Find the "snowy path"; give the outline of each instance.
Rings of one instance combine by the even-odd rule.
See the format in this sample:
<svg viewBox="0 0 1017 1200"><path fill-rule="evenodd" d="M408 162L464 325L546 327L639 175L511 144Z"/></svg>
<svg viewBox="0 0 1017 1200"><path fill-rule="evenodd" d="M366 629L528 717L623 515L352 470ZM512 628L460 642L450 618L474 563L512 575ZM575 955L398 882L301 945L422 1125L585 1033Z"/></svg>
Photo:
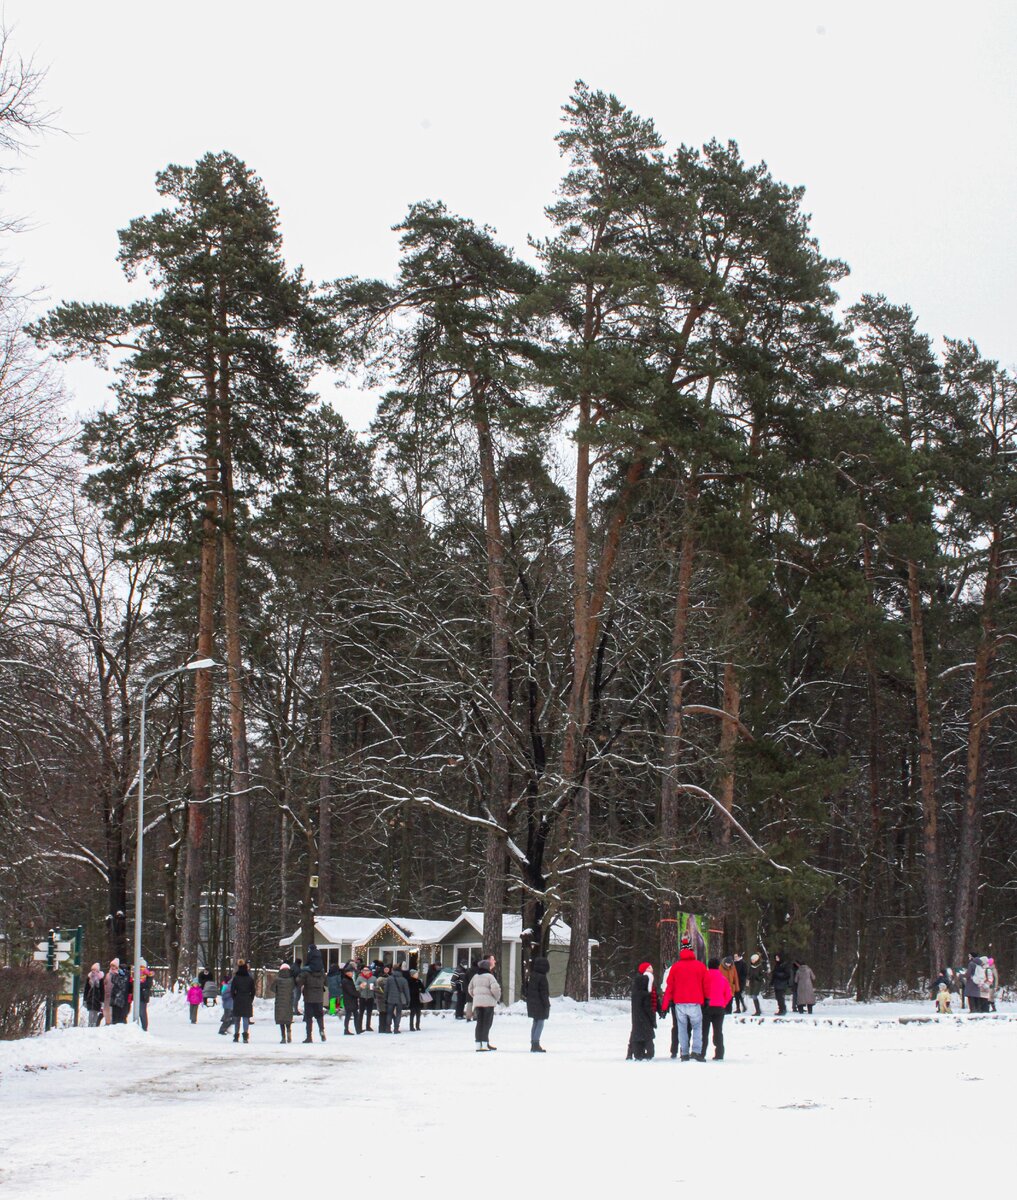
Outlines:
<svg viewBox="0 0 1017 1200"><path fill-rule="evenodd" d="M962 1161L991 1167L1004 1149L1017 1056L1017 1021L899 1025L896 1014L928 1012L927 1005L819 1006L815 1022L726 1023L728 1053L724 1063L676 1064L667 1057L669 1029L660 1030L653 1064L623 1062L629 1027L624 1005L594 1003L585 1013L558 1001L545 1032L546 1056L530 1055L525 1017L499 1014L492 1034L498 1053L475 1055L470 1026L426 1012L421 1033L342 1038L340 1022L327 1018L327 1044L279 1046L269 1007L259 1008L250 1046L219 1037L211 1010L193 1028L180 1001L166 1000L152 1005L152 1033L146 1037L131 1029L65 1030L25 1042L0 1044L0 1195L9 1200L105 1194L114 1179L117 1197L187 1200L234 1182L250 1197L289 1195L297 1184L378 1187L388 1174L400 1189L456 1182L457 1189L489 1172L485 1200L532 1188L551 1198L599 1184L593 1195L678 1182L705 1183L745 1169L760 1197L787 1195L787 1188L769 1188L775 1173L825 1196L857 1195L863 1175L870 1193L875 1173L907 1185L908 1194L930 1194Z"/></svg>

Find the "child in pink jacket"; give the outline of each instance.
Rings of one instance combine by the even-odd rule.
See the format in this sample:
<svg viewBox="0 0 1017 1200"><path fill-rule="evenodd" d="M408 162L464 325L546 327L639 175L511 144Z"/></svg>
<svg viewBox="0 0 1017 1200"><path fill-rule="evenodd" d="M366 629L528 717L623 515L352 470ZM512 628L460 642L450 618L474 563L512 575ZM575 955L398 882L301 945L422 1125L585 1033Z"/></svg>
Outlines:
<svg viewBox="0 0 1017 1200"><path fill-rule="evenodd" d="M720 969L720 959L713 958L708 961L705 985L706 998L704 1013L703 1052L705 1056L712 1030L715 1060L722 1060L724 1056L723 1022L726 1010L732 999L732 991L729 983Z"/></svg>
<svg viewBox="0 0 1017 1200"><path fill-rule="evenodd" d="M196 979L194 979L187 992L187 999L190 1009L190 1019L191 1023L197 1023L197 1018L198 1010L203 1001L203 992Z"/></svg>

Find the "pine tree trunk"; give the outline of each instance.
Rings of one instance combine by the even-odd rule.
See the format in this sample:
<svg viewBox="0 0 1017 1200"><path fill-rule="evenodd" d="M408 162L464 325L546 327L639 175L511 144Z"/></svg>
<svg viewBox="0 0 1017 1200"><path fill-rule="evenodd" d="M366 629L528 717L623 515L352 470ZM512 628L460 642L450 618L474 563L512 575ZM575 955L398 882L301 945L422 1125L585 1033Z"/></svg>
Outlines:
<svg viewBox="0 0 1017 1200"><path fill-rule="evenodd" d="M729 818L733 813L736 776L735 753L739 729L741 692L737 668L733 662L727 662L724 667L722 704L724 715L721 720L719 747L722 771L718 792L718 798L727 817L721 816L720 842L725 846L730 845L732 828Z"/></svg>
<svg viewBox="0 0 1017 1200"><path fill-rule="evenodd" d="M575 871L573 889L572 934L566 973L565 994L577 1000L589 999L589 958L590 870L587 860L591 836L591 812L586 741L590 727L592 674L602 615L621 541L621 534L647 463L640 457L630 461L606 534L591 588L588 579L590 560L589 502L590 456L588 441L589 405L581 408L577 465L574 548L574 641L572 683L562 760L562 777L566 787L572 780L571 868Z"/></svg>
<svg viewBox="0 0 1017 1200"><path fill-rule="evenodd" d="M684 532L681 545L672 634L667 716L666 720L660 819L662 841L665 855L677 855L680 832L679 806L676 776L682 752L681 744L683 720L684 682L691 589L695 551L694 513L695 492L691 484L686 492ZM666 872L667 892L660 906L659 944L661 974L678 956L677 908L678 877L677 868L669 867Z"/></svg>
<svg viewBox="0 0 1017 1200"><path fill-rule="evenodd" d="M317 900L319 911L327 911L332 901L331 888L333 764L332 729L333 708L332 697L332 649L327 630L323 641L319 688L320 708L319 771L318 856L319 887Z"/></svg>
<svg viewBox="0 0 1017 1200"><path fill-rule="evenodd" d="M870 965L870 938L874 905L875 877L874 865L882 828L882 791L880 765L880 748L883 731L878 677L871 637L866 636L865 649L868 725L868 778L869 820L867 834L859 833L863 840L859 873L856 916L857 932L857 954L855 984L856 999L861 1002L869 998L872 980ZM867 606L872 614L876 612L871 549L868 540L863 540L863 560L867 594Z"/></svg>
<svg viewBox="0 0 1017 1200"><path fill-rule="evenodd" d="M506 890L507 834L511 779L509 748L510 675L509 658L508 589L505 574L505 553L501 521L499 491L493 441L482 388L471 378L474 394L474 424L477 435L483 499L488 588L488 611L490 628L491 724L489 813L497 827L488 827L485 840L485 874L482 948L485 955L500 955L503 937L503 920Z"/></svg>
<svg viewBox="0 0 1017 1200"><path fill-rule="evenodd" d="M251 880L250 777L243 680L243 661L240 625L240 590L232 448L230 441L230 380L229 365L224 352L220 355L219 387L221 431L221 453L223 580L223 609L226 644L226 662L228 679L231 752L231 793L234 833L234 870L235 926L233 957L249 959L251 951Z"/></svg>
<svg viewBox="0 0 1017 1200"><path fill-rule="evenodd" d="M577 1000L589 999L587 946L589 925L590 873L585 861L589 848L590 826L589 790L586 785L585 748L589 709L589 677L592 654L592 642L589 618L589 544L590 538L589 493L591 469L590 444L590 400L584 396L580 403L576 468L573 538L573 666L562 758L562 786L571 789L569 844L569 864L574 873L572 877L571 942L566 972L565 995Z"/></svg>
<svg viewBox="0 0 1017 1200"><path fill-rule="evenodd" d="M995 608L1000 586L1002 538L997 527L991 537L981 615L981 635L975 659L966 761L965 798L961 816L952 944L952 959L955 964L964 961L971 946L977 915L977 902L981 841L981 794L985 739L988 731L990 707L992 700L991 671L996 645Z"/></svg>
<svg viewBox="0 0 1017 1200"><path fill-rule="evenodd" d="M923 838L924 870L930 979L946 964L945 897L939 841L939 817L929 698L928 674L925 653L924 623L917 563L913 560L908 560L907 573L919 762L918 766L923 817Z"/></svg>
<svg viewBox="0 0 1017 1200"><path fill-rule="evenodd" d="M212 678L210 670L200 670L195 673L193 733L186 828L187 834L184 870L181 941L181 955L186 973L192 977L198 966L198 933L202 886L205 878L205 855L212 760ZM218 515L219 511L218 435L215 405L209 402L206 415L205 484L206 488L201 533L197 654L199 658L213 658L217 562Z"/></svg>

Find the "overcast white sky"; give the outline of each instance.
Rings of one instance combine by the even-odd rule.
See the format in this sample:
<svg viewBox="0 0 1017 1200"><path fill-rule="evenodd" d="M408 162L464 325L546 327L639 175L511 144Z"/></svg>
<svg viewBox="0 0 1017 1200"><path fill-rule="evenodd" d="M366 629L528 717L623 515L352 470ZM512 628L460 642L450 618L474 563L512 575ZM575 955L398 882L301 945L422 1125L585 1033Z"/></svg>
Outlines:
<svg viewBox="0 0 1017 1200"><path fill-rule="evenodd" d="M190 163L207 150L231 149L259 173L281 211L287 255L314 279L392 273L397 243L390 229L415 199L434 198L496 229L503 240L520 247L540 226L561 170L553 137L574 79L612 91L638 112L653 118L670 145L734 137L749 160L765 159L778 178L807 187L806 204L824 252L851 264L845 298L877 290L914 307L926 332L973 337L987 354L1017 365L1017 262L1014 211L1017 177L1017 5L1010 0L923 0L673 1L439 0L369 4L300 0L132 0L3 0L15 47L49 69L44 98L67 133L49 135L6 189L5 208L32 220L7 254L20 262L22 282L49 299L126 299L129 293L115 262L118 228L158 206L153 174L169 162ZM75 370L68 377L80 409L103 403L103 382L97 372ZM346 397L339 405L357 427L369 420L369 405Z"/></svg>

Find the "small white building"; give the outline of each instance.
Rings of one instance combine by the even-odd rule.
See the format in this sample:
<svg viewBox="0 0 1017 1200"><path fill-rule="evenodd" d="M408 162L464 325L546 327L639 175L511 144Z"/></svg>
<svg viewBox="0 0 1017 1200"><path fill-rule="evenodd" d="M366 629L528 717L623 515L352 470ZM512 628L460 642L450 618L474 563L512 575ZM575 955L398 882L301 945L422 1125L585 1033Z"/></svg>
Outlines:
<svg viewBox="0 0 1017 1200"><path fill-rule="evenodd" d="M402 963L408 967L422 967L435 962L448 967L479 958L482 950L483 912L463 910L456 918L440 921L392 916L317 915L314 923L315 943L321 951L327 968L334 962L342 963L359 957L367 962ZM503 916L502 943L497 972L503 988L503 1002L507 1004L521 998L523 982L523 930L520 915L512 914ZM552 996L562 995L571 940L571 928L559 919L552 925L548 955L550 964L549 987ZM301 930L279 941L285 952L297 946L297 957L300 953ZM599 944L590 938L587 950L587 968L589 972L592 949Z"/></svg>

